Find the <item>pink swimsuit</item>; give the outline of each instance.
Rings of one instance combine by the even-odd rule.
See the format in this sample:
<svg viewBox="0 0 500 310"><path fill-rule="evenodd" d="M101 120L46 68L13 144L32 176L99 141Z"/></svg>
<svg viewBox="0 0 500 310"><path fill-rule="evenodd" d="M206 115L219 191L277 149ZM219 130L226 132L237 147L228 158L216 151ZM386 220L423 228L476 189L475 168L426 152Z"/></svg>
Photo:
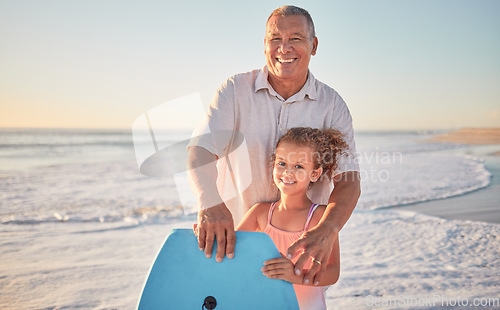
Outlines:
<svg viewBox="0 0 500 310"><path fill-rule="evenodd" d="M308 216L303 230L296 232L291 232L282 230L273 226L271 223L272 214L277 203L275 202L271 204L269 209L268 220L267 224L264 230L264 233L268 234L271 238L280 252L284 255L291 244L300 238L305 231L307 231L312 216L318 205L313 203L310 208ZM299 303L300 310L326 310L326 306L324 294L328 287L323 287L299 285L294 285L295 292ZM295 264L296 260L293 261Z"/></svg>

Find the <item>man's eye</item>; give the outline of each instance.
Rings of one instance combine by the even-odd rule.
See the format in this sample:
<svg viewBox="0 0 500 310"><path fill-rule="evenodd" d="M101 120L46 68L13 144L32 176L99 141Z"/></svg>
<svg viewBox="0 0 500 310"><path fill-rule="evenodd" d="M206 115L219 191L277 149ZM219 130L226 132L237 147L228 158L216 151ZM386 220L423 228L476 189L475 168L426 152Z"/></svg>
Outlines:
<svg viewBox="0 0 500 310"><path fill-rule="evenodd" d="M300 38L292 38L291 41L293 42L297 42L301 40Z"/></svg>

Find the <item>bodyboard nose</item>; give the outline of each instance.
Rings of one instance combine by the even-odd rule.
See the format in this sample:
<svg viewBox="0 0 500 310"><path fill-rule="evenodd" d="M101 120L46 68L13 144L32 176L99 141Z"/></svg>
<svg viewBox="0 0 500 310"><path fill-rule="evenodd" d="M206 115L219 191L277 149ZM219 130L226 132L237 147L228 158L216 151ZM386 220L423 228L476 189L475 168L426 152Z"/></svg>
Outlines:
<svg viewBox="0 0 500 310"><path fill-rule="evenodd" d="M191 229L174 229L165 241L152 266L143 288L142 294L138 304L138 309L213 309L217 310L252 309L274 310L279 309L299 309L293 286L291 283L282 280L270 279L263 275L261 269L264 261L281 255L270 238L266 234L257 232L236 232L236 240L235 256L232 260L226 258L220 263L215 262L215 254L210 258L206 258L203 252L199 250L197 238Z"/></svg>

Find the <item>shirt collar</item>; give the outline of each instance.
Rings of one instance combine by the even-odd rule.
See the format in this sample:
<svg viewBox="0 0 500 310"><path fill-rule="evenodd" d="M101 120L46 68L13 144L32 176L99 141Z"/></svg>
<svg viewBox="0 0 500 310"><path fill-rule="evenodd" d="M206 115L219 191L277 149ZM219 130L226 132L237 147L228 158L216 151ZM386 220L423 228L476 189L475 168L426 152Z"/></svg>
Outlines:
<svg viewBox="0 0 500 310"><path fill-rule="evenodd" d="M262 89L267 89L271 95L275 96L282 101L286 103L291 103L296 101L300 101L304 99L306 95L312 100L316 100L317 95L316 84L316 80L312 73L308 70L308 77L305 84L300 91L289 98L285 101L273 88L268 81L268 69L267 64L259 71L254 84L255 89L254 91L256 92Z"/></svg>

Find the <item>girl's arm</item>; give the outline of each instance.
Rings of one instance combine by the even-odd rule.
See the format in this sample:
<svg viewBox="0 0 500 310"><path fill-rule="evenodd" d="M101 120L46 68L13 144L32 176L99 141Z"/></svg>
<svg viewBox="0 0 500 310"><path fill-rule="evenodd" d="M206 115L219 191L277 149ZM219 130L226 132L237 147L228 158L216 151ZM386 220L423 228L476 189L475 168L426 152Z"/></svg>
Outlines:
<svg viewBox="0 0 500 310"><path fill-rule="evenodd" d="M285 257L271 259L265 262L262 270L264 275L272 279L280 279L285 280L293 284L324 286L335 284L338 280L340 273L340 259L339 242L337 238L335 242L324 274L319 282L310 283L306 280L304 283L304 272L296 276L294 263ZM323 265L326 262L322 262Z"/></svg>
<svg viewBox="0 0 500 310"><path fill-rule="evenodd" d="M263 225L267 219L267 212L269 209L269 203L258 203L252 207L245 215L236 229L238 231L252 231L263 232L265 225Z"/></svg>
<svg viewBox="0 0 500 310"><path fill-rule="evenodd" d="M292 261L286 258L278 258L269 260L264 263L265 267L261 269L267 277L286 280L294 284L312 285L323 286L331 285L337 282L340 274L340 256L339 239L336 237L327 262L322 262L322 266L326 267L323 276L318 280L311 281L305 276L311 267L318 267L312 265L312 259L310 255L305 265L305 272L301 272L295 266ZM322 205L317 208L312 217L309 227L313 227L317 226L326 210L326 205Z"/></svg>

